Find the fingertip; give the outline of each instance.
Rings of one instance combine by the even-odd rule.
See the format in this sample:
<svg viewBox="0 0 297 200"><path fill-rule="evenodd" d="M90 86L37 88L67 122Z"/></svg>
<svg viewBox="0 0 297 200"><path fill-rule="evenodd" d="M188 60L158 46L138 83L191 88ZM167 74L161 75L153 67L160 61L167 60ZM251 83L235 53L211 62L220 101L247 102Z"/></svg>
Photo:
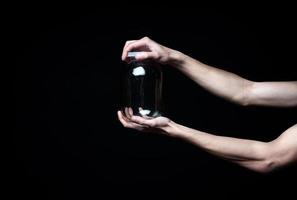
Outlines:
<svg viewBox="0 0 297 200"><path fill-rule="evenodd" d="M128 107L128 109L130 116L133 116L133 109L130 107Z"/></svg>
<svg viewBox="0 0 297 200"><path fill-rule="evenodd" d="M122 117L121 111L117 111L117 114L119 121Z"/></svg>
<svg viewBox="0 0 297 200"><path fill-rule="evenodd" d="M121 57L122 61L125 61L126 59L126 52L123 52Z"/></svg>
<svg viewBox="0 0 297 200"><path fill-rule="evenodd" d="M131 118L128 108L129 107L125 107L124 110L125 117L129 119L130 118Z"/></svg>

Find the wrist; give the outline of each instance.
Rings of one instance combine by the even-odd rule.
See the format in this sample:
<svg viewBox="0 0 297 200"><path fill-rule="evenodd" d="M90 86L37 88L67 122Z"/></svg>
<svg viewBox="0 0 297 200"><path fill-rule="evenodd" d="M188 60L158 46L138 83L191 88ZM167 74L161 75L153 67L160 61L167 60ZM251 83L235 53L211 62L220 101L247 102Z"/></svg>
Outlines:
<svg viewBox="0 0 297 200"><path fill-rule="evenodd" d="M171 49L169 49L169 60L167 64L168 64L181 71L183 71L188 70L190 66L201 66L204 64L199 61L181 52Z"/></svg>
<svg viewBox="0 0 297 200"><path fill-rule="evenodd" d="M195 136L197 133L197 131L187 127L181 125L170 120L167 125L161 128L163 132L167 135L172 137L181 139L185 140L192 141Z"/></svg>
<svg viewBox="0 0 297 200"><path fill-rule="evenodd" d="M167 125L161 128L164 133L169 136L174 137L181 137L182 133L178 124L171 120L167 123Z"/></svg>
<svg viewBox="0 0 297 200"><path fill-rule="evenodd" d="M182 53L176 50L171 49L170 48L168 52L169 56L169 59L168 64L176 68L177 68L182 65L185 61L185 57L187 57Z"/></svg>

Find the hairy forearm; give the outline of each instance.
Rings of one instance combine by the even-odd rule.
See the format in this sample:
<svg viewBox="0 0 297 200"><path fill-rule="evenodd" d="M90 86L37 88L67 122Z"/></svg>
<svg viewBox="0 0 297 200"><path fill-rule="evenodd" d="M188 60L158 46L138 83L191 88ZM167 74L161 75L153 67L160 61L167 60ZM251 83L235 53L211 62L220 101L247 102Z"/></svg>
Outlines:
<svg viewBox="0 0 297 200"><path fill-rule="evenodd" d="M268 143L250 140L240 139L229 137L219 136L211 134L196 130L183 126L171 121L167 127L163 130L170 135L179 138L191 143L200 148L212 154L245 167L255 171L264 172L270 171L274 164L269 159Z"/></svg>
<svg viewBox="0 0 297 200"><path fill-rule="evenodd" d="M171 60L170 64L183 73L188 77L207 90L213 93L230 101L240 104L247 104L246 99L246 89L252 82L242 78L235 74L213 67L209 66L198 61L180 52L172 50L171 54Z"/></svg>

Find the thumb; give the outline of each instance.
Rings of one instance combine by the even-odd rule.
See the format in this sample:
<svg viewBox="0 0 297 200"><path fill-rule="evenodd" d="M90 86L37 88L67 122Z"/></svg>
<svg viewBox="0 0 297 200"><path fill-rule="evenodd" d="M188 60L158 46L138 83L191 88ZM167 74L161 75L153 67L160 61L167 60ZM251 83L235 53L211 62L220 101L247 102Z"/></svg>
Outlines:
<svg viewBox="0 0 297 200"><path fill-rule="evenodd" d="M141 60L152 59L156 59L157 56L156 53L152 52L137 52L136 56L135 54L135 59L141 61Z"/></svg>

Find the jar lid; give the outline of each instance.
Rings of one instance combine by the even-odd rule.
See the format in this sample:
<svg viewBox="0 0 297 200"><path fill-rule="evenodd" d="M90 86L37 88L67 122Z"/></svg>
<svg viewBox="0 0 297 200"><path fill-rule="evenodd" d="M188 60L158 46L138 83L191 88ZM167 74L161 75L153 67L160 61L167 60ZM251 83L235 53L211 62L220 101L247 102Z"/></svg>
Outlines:
<svg viewBox="0 0 297 200"><path fill-rule="evenodd" d="M128 52L128 56L126 57L131 57L129 58L134 57L135 57L137 53L140 53L138 52Z"/></svg>

